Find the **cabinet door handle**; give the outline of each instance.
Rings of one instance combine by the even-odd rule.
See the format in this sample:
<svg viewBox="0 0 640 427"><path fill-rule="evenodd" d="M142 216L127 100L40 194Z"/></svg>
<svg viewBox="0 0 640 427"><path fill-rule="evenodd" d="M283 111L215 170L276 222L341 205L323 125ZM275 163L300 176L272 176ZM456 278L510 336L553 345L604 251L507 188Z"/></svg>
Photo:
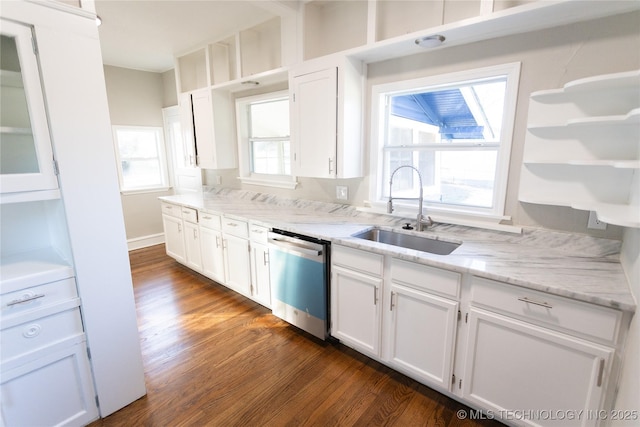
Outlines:
<svg viewBox="0 0 640 427"><path fill-rule="evenodd" d="M45 294L36 294L32 295L26 295L21 299L17 299L10 302L6 304L7 307L11 306L26 303L40 298L45 297Z"/></svg>
<svg viewBox="0 0 640 427"><path fill-rule="evenodd" d="M182 231L182 225L180 224L178 224L178 233L181 233Z"/></svg>
<svg viewBox="0 0 640 427"><path fill-rule="evenodd" d="M597 382L597 387L601 387L602 385L604 370L605 364L605 360L604 358L600 358L598 371Z"/></svg>
<svg viewBox="0 0 640 427"><path fill-rule="evenodd" d="M198 238L197 234L197 230L195 229L193 229L193 238L196 239Z"/></svg>
<svg viewBox="0 0 640 427"><path fill-rule="evenodd" d="M552 305L546 302L533 300L528 298L529 297L522 297L518 298L518 300L523 302L532 304L544 307L550 309L554 308L553 307Z"/></svg>
<svg viewBox="0 0 640 427"><path fill-rule="evenodd" d="M390 295L390 311L394 310L393 309L394 304L393 303L394 292L391 292Z"/></svg>
<svg viewBox="0 0 640 427"><path fill-rule="evenodd" d="M265 266L269 263L269 258L268 260L269 253L266 251L264 251L263 254L263 262Z"/></svg>
<svg viewBox="0 0 640 427"><path fill-rule="evenodd" d="M374 305L377 305L378 300L377 296L378 288L374 286L373 289L373 293L374 301L373 299Z"/></svg>
<svg viewBox="0 0 640 427"><path fill-rule="evenodd" d="M219 248L220 246L219 236L217 236L215 237L216 243L216 248Z"/></svg>
<svg viewBox="0 0 640 427"><path fill-rule="evenodd" d="M331 158L329 158L328 161L329 170L329 174L333 173L333 169L332 165L333 163L333 159Z"/></svg>

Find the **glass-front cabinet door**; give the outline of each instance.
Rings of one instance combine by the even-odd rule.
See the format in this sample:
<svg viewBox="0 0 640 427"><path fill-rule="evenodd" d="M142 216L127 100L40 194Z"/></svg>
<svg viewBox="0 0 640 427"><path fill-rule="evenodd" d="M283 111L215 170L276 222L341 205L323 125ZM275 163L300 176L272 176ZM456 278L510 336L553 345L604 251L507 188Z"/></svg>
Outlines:
<svg viewBox="0 0 640 427"><path fill-rule="evenodd" d="M58 184L55 172L51 143L39 71L35 44L30 27L2 19L0 29L1 44L0 49L0 175L0 192L5 193L56 189Z"/></svg>

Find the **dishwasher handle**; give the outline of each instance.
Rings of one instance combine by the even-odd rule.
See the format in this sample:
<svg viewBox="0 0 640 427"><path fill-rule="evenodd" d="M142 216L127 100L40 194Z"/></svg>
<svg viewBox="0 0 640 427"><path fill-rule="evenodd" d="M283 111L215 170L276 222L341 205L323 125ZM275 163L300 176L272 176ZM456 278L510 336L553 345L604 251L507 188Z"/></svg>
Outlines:
<svg viewBox="0 0 640 427"><path fill-rule="evenodd" d="M304 256L317 258L323 256L323 245L316 244L312 242L307 242L303 240L277 235L271 234L268 240L269 244L273 245L283 250L304 255Z"/></svg>

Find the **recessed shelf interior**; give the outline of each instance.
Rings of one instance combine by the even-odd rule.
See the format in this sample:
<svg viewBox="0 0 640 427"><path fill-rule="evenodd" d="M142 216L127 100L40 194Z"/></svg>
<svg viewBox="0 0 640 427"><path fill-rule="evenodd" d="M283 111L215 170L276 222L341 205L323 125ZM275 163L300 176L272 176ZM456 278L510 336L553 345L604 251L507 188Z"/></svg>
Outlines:
<svg viewBox="0 0 640 427"><path fill-rule="evenodd" d="M242 77L246 77L266 71L279 68L282 64L281 55L281 27L280 18L277 17L270 20L240 32L240 46L242 70Z"/></svg>

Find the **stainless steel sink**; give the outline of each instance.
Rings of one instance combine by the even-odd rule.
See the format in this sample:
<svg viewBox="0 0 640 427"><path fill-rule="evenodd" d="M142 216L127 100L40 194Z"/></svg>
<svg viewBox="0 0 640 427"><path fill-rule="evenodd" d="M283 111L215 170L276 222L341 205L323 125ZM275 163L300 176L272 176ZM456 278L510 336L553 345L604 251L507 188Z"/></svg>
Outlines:
<svg viewBox="0 0 640 427"><path fill-rule="evenodd" d="M388 230L376 228L372 228L363 232L353 235L353 237L387 244L410 249L427 252L440 255L447 255L451 253L461 245L461 243L447 241L409 234L400 233Z"/></svg>

